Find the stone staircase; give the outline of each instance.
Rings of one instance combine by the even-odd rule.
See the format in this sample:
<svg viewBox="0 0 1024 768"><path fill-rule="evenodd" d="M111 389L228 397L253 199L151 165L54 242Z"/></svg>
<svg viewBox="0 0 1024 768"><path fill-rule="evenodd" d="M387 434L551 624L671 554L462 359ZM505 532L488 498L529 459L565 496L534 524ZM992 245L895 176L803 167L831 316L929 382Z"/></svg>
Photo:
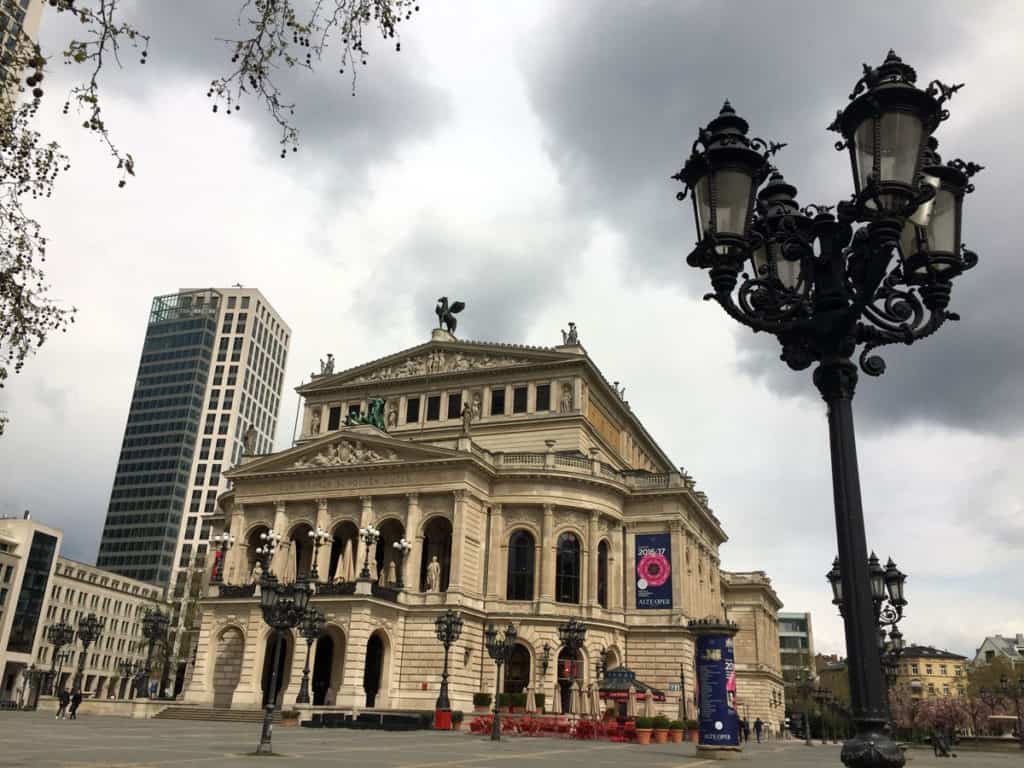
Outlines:
<svg viewBox="0 0 1024 768"><path fill-rule="evenodd" d="M264 710L246 709L207 708L184 705L171 705L162 710L153 719L172 720L228 722L262 723L264 715ZM274 723L281 722L281 715L279 710L274 712Z"/></svg>

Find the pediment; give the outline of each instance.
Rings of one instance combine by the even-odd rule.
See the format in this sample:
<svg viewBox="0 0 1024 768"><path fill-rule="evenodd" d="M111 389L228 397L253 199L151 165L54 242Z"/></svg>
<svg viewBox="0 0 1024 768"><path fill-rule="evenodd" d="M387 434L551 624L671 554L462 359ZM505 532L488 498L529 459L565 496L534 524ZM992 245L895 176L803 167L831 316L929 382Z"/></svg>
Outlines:
<svg viewBox="0 0 1024 768"><path fill-rule="evenodd" d="M467 455L453 450L396 439L373 427L363 425L338 431L295 448L248 462L229 471L226 476L234 480L248 476L271 472L294 471L347 467L367 466L459 458Z"/></svg>
<svg viewBox="0 0 1024 768"><path fill-rule="evenodd" d="M552 349L455 341L457 342L431 342L334 374L315 376L311 383L299 388L299 393L304 394L350 386L367 385L425 376L439 376L545 363L579 360L580 354Z"/></svg>

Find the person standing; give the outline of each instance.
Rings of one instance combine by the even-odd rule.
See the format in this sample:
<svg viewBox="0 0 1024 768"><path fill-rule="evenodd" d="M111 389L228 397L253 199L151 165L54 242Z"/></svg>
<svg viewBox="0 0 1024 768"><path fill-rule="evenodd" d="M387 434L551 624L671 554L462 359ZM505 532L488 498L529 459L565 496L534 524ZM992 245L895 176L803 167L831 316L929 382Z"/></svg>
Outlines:
<svg viewBox="0 0 1024 768"><path fill-rule="evenodd" d="M77 711L82 701L82 696L81 692L76 690L71 696L71 704L69 712L69 719L76 720L77 718Z"/></svg>
<svg viewBox="0 0 1024 768"><path fill-rule="evenodd" d="M59 709L55 715L55 719L65 719L66 715L66 711L70 700L69 694L67 690L62 688L58 694Z"/></svg>
<svg viewBox="0 0 1024 768"><path fill-rule="evenodd" d="M762 732L764 725L759 716L755 721L754 726L754 730L756 738L757 743L761 743L761 738Z"/></svg>

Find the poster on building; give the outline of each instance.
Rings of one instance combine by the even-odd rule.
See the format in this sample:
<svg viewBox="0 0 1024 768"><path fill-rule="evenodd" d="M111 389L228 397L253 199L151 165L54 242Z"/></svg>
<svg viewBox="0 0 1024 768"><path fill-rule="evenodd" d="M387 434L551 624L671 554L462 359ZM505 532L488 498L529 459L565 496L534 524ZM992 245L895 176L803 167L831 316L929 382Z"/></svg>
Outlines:
<svg viewBox="0 0 1024 768"><path fill-rule="evenodd" d="M738 715L736 708L736 684L733 641L732 637L721 635L699 635L696 642L697 664L697 700L699 711L699 743L712 746L739 746Z"/></svg>
<svg viewBox="0 0 1024 768"><path fill-rule="evenodd" d="M635 540L636 584L636 609L672 609L671 533L660 533L658 534L636 534Z"/></svg>

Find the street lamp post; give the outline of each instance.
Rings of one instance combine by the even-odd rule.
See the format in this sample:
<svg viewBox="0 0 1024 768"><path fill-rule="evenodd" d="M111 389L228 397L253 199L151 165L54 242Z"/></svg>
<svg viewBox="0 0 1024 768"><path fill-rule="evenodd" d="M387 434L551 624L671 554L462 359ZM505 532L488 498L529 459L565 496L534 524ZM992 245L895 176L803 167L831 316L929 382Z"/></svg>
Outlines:
<svg viewBox="0 0 1024 768"><path fill-rule="evenodd" d="M685 663L680 662L679 667L680 693L680 697L682 704L682 717L685 725L689 718L688 714L687 691L685 681ZM774 707L774 689L772 692L772 704Z"/></svg>
<svg viewBox="0 0 1024 768"><path fill-rule="evenodd" d="M814 697L818 704L821 715L822 732L821 737L821 743L824 745L828 743L828 728L826 716L826 710L831 702L832 698L831 690L824 688L818 688L815 692Z"/></svg>
<svg viewBox="0 0 1024 768"><path fill-rule="evenodd" d="M262 568L264 572L269 571L275 554L283 539L283 536L275 530L270 530L260 534L261 545L256 548L256 554L262 564Z"/></svg>
<svg viewBox="0 0 1024 768"><path fill-rule="evenodd" d="M319 582L320 579L318 566L321 547L327 543L332 542L333 538L329 532L317 526L315 530L310 530L308 533L313 549L312 563L310 575L311 582ZM328 574L328 582L330 575Z"/></svg>
<svg viewBox="0 0 1024 768"><path fill-rule="evenodd" d="M73 627L63 622L58 623L51 625L47 628L47 639L54 646L54 650L50 673L52 679L49 688L52 695L57 695L58 667L58 660L62 666L64 655L61 649L74 643L75 635Z"/></svg>
<svg viewBox="0 0 1024 768"><path fill-rule="evenodd" d="M223 582L225 573L225 566L227 558L235 543L235 538L229 531L225 531L213 537L211 541L215 551L219 553L219 557L215 558L215 565L211 577L211 581L215 583Z"/></svg>
<svg viewBox="0 0 1024 768"><path fill-rule="evenodd" d="M518 636L518 632L515 626L511 624L507 625L503 638L499 638L499 633L494 624L489 624L485 632L486 646L489 654L496 664L496 685L491 737L492 741L500 740L500 720L498 700L500 696L501 680L501 666L509 661L513 647Z"/></svg>
<svg viewBox="0 0 1024 768"><path fill-rule="evenodd" d="M72 693L81 692L81 685L89 646L101 636L105 625L104 620L99 618L92 612L79 619L77 635L83 646L72 688Z"/></svg>
<svg viewBox="0 0 1024 768"><path fill-rule="evenodd" d="M463 625L463 620L460 613L456 612L449 608L435 619L435 630L437 638L443 645L444 654L442 678L438 697L435 704L435 729L450 730L451 726L451 709L448 690L448 677L449 653L450 647L460 638Z"/></svg>
<svg viewBox="0 0 1024 768"><path fill-rule="evenodd" d="M269 686L265 692L267 699L264 710L260 741L256 750L257 754L272 754L272 721L277 702L277 682L280 671L280 654L281 644L285 642L285 634L296 627L302 620L306 612L311 592L306 577L300 575L293 584L281 585L272 573L264 572L261 581L260 606L264 621L271 628L274 641L272 649L273 657Z"/></svg>
<svg viewBox="0 0 1024 768"><path fill-rule="evenodd" d="M916 87L916 72L891 51L879 68L867 67L851 94L851 101L829 127L843 135L835 147L851 151L854 198L838 205L836 216L821 206L801 209L795 200L796 190L768 162L781 145L747 137L748 125L727 102L716 119L700 132L686 165L674 177L685 185L679 199L692 192L699 242L687 258L689 265L710 270L712 290L705 298L715 300L729 316L753 330L775 334L781 345L783 362L796 371L818 364L813 379L828 407L836 527L845 606L844 623L856 734L843 745L842 761L852 768L903 767L905 759L886 727L888 719L873 610L851 404L859 374L851 358L860 346L859 368L871 377L884 373L885 362L871 351L882 346L925 339L958 315L948 311L953 278L976 265L979 257L962 246L962 203L980 166L958 160L942 165L932 133L949 115L945 102L960 88L933 81L923 90Z"/></svg>
<svg viewBox="0 0 1024 768"><path fill-rule="evenodd" d="M311 647L312 643L322 635L325 623L325 615L316 608L307 607L300 623L299 632L306 641L307 648L299 692L296 698L296 704L310 704L309 687L309 664Z"/></svg>
<svg viewBox="0 0 1024 768"><path fill-rule="evenodd" d="M147 610L142 622L142 629L143 635L148 641L148 647L144 670L138 679L138 688L136 694L138 698L149 698L149 688L152 671L152 660L155 646L158 641L163 642L166 637L170 617L157 609Z"/></svg>
<svg viewBox="0 0 1024 768"><path fill-rule="evenodd" d="M797 674L797 686L800 690L805 703L804 708L804 734L806 746L813 746L810 723L812 712L812 707L811 700L814 687L813 685L814 677L809 669L800 669Z"/></svg>
<svg viewBox="0 0 1024 768"><path fill-rule="evenodd" d="M397 581L395 585L398 589L404 589L404 568L405 560L412 548L412 545L406 538L402 537L399 541L393 542L393 547L396 551L398 559L396 573Z"/></svg>
<svg viewBox="0 0 1024 768"><path fill-rule="evenodd" d="M371 550L376 544L380 537L380 531L371 524L361 529L359 533L366 547L365 551L364 562L359 578L362 579L370 579L369 559Z"/></svg>

